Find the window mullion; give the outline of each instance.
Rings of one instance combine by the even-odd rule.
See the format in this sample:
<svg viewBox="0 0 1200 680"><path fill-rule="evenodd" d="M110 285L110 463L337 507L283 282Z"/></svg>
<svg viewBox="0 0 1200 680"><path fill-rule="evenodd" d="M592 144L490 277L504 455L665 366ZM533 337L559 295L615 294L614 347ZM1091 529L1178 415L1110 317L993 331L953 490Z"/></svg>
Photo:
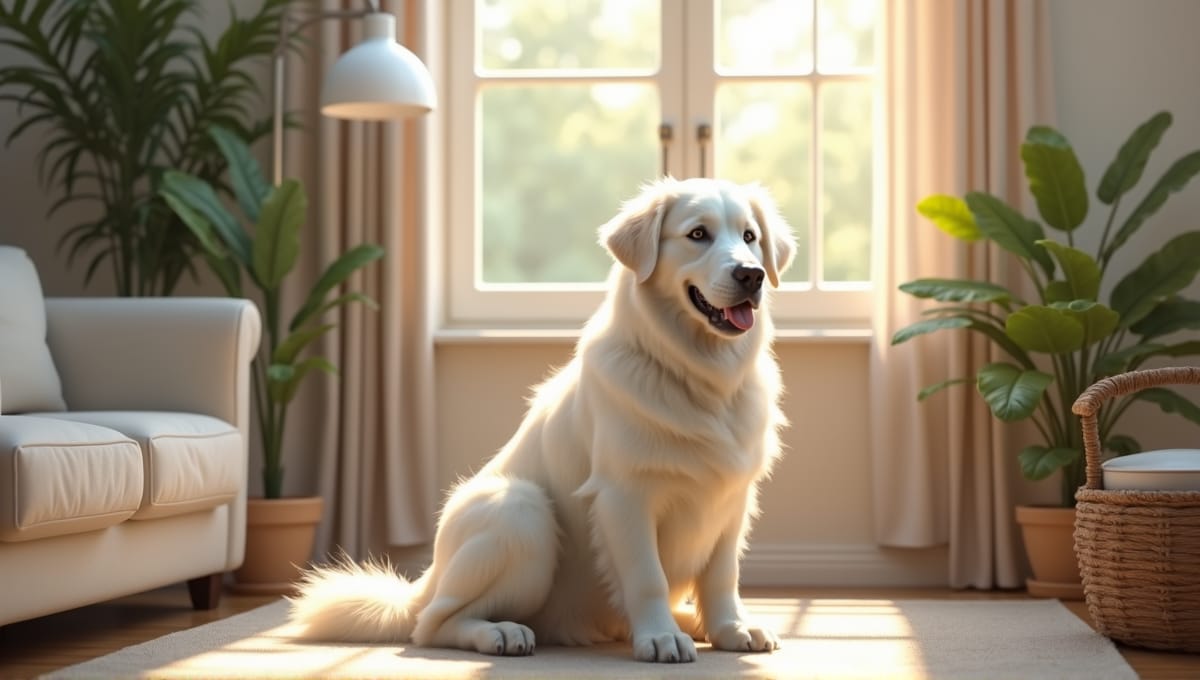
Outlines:
<svg viewBox="0 0 1200 680"><path fill-rule="evenodd" d="M716 90L719 84L715 69L715 0L686 0L682 22L678 26L683 47L683 70L680 80L684 83L683 102L683 128L680 135L680 141L685 150L685 177L701 176L702 171L700 166L701 150L697 137L699 125L707 124L715 130L715 112ZM707 168L703 169L706 175L714 176L714 146L719 140L710 139L704 152Z"/></svg>
<svg viewBox="0 0 1200 680"><path fill-rule="evenodd" d="M661 109L660 122L670 125L672 138L667 148L667 169L669 174L677 178L690 176L690 147L684 98L687 85L687 66L686 40L684 28L690 4L687 0L661 0L662 23L661 30L662 59L657 81Z"/></svg>

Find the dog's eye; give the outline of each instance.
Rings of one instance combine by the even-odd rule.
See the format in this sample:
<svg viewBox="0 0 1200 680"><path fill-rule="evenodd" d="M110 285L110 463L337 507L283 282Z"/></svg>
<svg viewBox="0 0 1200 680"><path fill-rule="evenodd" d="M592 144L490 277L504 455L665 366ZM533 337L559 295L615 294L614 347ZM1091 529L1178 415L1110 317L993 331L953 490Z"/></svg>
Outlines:
<svg viewBox="0 0 1200 680"><path fill-rule="evenodd" d="M708 235L706 228L702 226L694 227L688 234L687 237L692 240L699 241L706 239Z"/></svg>
<svg viewBox="0 0 1200 680"><path fill-rule="evenodd" d="M743 240L747 243L751 243L755 241L757 237L751 230L746 230L743 234Z"/></svg>

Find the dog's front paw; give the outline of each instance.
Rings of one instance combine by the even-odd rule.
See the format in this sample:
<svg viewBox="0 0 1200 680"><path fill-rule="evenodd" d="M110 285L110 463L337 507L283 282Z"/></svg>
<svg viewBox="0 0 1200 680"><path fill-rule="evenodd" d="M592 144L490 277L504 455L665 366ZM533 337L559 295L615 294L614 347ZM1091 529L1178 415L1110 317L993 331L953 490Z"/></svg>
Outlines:
<svg viewBox="0 0 1200 680"><path fill-rule="evenodd" d="M695 644L691 637L681 632L667 632L650 634L635 634L633 638L634 658L640 661L667 663L675 663L692 662L696 660L697 654Z"/></svg>
<svg viewBox="0 0 1200 680"><path fill-rule="evenodd" d="M721 627L714 634L710 634L710 641L716 649L731 651L754 652L769 652L779 649L780 645L779 638L771 630L739 622L732 622Z"/></svg>
<svg viewBox="0 0 1200 680"><path fill-rule="evenodd" d="M535 644L535 636L532 630L526 626L512 622L489 622L474 631L474 644L477 651L484 654L507 656L525 656L534 654Z"/></svg>

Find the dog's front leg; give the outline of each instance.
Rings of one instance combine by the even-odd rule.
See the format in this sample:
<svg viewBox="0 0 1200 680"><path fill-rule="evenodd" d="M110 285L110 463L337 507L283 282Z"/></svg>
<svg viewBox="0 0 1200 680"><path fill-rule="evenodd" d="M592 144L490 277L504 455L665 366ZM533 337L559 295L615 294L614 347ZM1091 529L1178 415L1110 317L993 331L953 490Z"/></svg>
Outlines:
<svg viewBox="0 0 1200 680"><path fill-rule="evenodd" d="M582 492L592 496L592 516L600 549L607 554L631 628L634 655L637 660L664 662L693 662L697 656L695 644L690 636L682 632L675 620L670 607L668 583L659 557L656 530L650 509L642 497L614 486L589 483Z"/></svg>
<svg viewBox="0 0 1200 680"><path fill-rule="evenodd" d="M738 591L739 573L739 549L740 537L735 529L731 528L719 540L707 565L700 575L697 591L698 612L709 640L716 649L732 651L772 651L779 648L780 642L775 633L766 628L750 623Z"/></svg>

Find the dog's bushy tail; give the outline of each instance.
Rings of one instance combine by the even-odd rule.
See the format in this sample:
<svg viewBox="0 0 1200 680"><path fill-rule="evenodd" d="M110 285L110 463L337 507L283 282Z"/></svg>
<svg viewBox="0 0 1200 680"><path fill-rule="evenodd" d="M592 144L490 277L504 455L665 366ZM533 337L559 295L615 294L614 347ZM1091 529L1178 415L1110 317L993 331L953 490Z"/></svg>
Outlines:
<svg viewBox="0 0 1200 680"><path fill-rule="evenodd" d="M341 559L330 565L314 567L306 571L299 584L297 594L290 598L292 622L299 625L298 636L305 639L331 641L396 643L409 641L419 612L428 599L425 592L426 581L424 577L412 582L406 581L387 561L354 562L348 559Z"/></svg>

